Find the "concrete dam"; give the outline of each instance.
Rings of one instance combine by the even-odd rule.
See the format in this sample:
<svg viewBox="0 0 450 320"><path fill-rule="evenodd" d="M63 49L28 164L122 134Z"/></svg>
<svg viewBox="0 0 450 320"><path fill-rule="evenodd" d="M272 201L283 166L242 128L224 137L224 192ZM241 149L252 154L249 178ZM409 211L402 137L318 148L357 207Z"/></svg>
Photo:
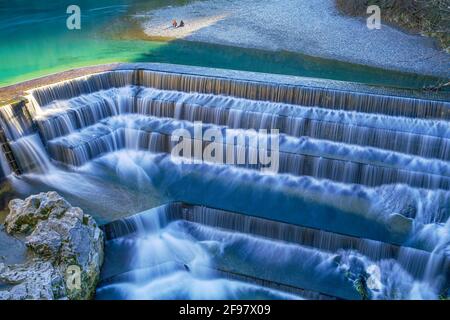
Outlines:
<svg viewBox="0 0 450 320"><path fill-rule="evenodd" d="M447 96L373 87L349 83L253 73L157 64L125 64L116 69L30 89L22 100L0 107L0 174L22 195L54 189L94 216L103 226L107 236L105 265L97 292L97 299L126 298L202 298L199 288L215 292L216 298L395 299L435 299L447 294L450 278L450 104ZM266 172L260 163L222 163L218 157L204 158L203 154L213 146L216 153L249 156L266 152L277 160L277 172ZM190 162L172 156L179 140L179 129L192 136L192 154L197 149L200 155ZM207 130L247 137L240 145L233 139L216 140L206 134ZM251 140L266 138L276 129L277 144L263 147ZM197 123L203 124L197 137ZM155 292L163 285L168 289Z"/></svg>

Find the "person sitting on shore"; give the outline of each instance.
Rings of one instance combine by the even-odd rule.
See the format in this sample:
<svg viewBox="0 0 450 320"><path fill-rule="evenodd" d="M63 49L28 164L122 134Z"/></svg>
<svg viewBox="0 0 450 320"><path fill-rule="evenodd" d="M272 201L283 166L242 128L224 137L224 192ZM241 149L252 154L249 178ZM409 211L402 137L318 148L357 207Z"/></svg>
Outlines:
<svg viewBox="0 0 450 320"><path fill-rule="evenodd" d="M178 25L176 20L174 19L172 22L172 26L175 28L177 28Z"/></svg>
<svg viewBox="0 0 450 320"><path fill-rule="evenodd" d="M177 27L184 27L185 25L184 21L182 20L181 19L179 26Z"/></svg>

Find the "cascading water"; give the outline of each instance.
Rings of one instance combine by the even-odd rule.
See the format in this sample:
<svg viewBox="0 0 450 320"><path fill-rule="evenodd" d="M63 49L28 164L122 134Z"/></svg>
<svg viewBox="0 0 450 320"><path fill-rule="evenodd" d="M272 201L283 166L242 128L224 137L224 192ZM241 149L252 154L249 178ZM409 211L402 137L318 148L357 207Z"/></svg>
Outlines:
<svg viewBox="0 0 450 320"><path fill-rule="evenodd" d="M384 244L365 241L352 248L355 239L332 234L327 235L315 230L309 230L201 207L185 207L179 204L165 206L107 225L105 229L108 239L107 244L108 252L102 274L102 282L97 292L97 298L162 298L166 297L189 298L209 298L200 294L206 281L215 298L247 298L270 293L273 298L289 298L277 292L267 291L254 285L260 283L277 288L290 295L295 294L301 297L328 299L334 297L353 299L367 297L379 299L431 298L437 293L430 288L420 280L423 274L414 274L407 256L417 262L427 264L420 251L409 250L407 255L403 252L394 260L390 254L400 249L386 248ZM360 278L367 279L367 287L362 290L356 286ZM222 277L239 280L253 285L236 282L223 281ZM328 244L318 240L328 236L332 239ZM154 290L164 282L166 290ZM338 241L342 247L332 250ZM370 258L357 250L370 254ZM278 243L270 238L284 241ZM381 249L374 255L377 248Z"/></svg>
<svg viewBox="0 0 450 320"><path fill-rule="evenodd" d="M3 152L0 152L0 179L9 176L11 173L11 169L7 160Z"/></svg>
<svg viewBox="0 0 450 320"><path fill-rule="evenodd" d="M364 184L371 186L393 183L407 183L416 187L450 189L450 166L448 162L436 160L422 159L398 153L388 152L378 149L361 147L302 137L296 138L280 135L279 139L280 165L279 172L313 176L319 178L327 178L335 181ZM54 159L69 165L82 165L96 156L121 149L144 149L154 152L163 152L170 153L173 146L170 142L171 133L177 128L183 128L194 134L194 126L191 122L162 118L147 117L139 115L128 115L124 116L111 117L80 131L75 132L66 136L47 141L50 153ZM214 129L233 135L245 134L245 131L213 126L204 125L202 130ZM151 144L159 137L163 145L163 149L152 149ZM233 144L232 140L219 148L225 148L227 144Z"/></svg>
<svg viewBox="0 0 450 320"><path fill-rule="evenodd" d="M137 235L124 235L108 241L107 252L117 253L117 259L131 259L127 266L113 260L109 276L105 270L102 284L98 291L99 298L209 298L198 294L201 288L218 293L216 298L264 297L269 298L360 298L361 292L355 291L355 283L368 282L370 286L366 293L370 298L437 298L448 285L450 194L450 103L443 101L368 93L137 70L121 70L81 78L33 90L26 104L0 112L0 120L15 159L24 175L9 177L17 190L28 193L38 190L57 190L74 203L93 213L100 222L107 222L173 201L177 201L242 213L245 219L239 223L246 226L254 224L245 215L269 219L258 225L271 227L258 233L252 228L230 227L226 214L208 224L206 217L192 221L183 216L149 228L150 214L133 218L132 224L142 224ZM189 164L172 157L174 130L182 128L192 135L202 153L214 142L202 135L210 128L222 133L247 135L258 129L279 129L279 169L276 174L263 172L260 165L223 164L202 157ZM248 142L238 147L233 139L214 144L226 151L230 148L236 154L262 151ZM298 233L302 241L287 240L288 227L277 230L268 220L286 223L291 226L308 228ZM195 137L195 121L203 122L200 138ZM271 265L264 258L271 255L284 258ZM215 216L209 208L206 216ZM284 281L276 275L286 275Z"/></svg>
<svg viewBox="0 0 450 320"><path fill-rule="evenodd" d="M39 137L37 134L34 134L22 137L11 143L11 147L15 156L17 161L21 164L22 169L26 172L35 172L43 174L47 173L51 169L52 165Z"/></svg>
<svg viewBox="0 0 450 320"><path fill-rule="evenodd" d="M134 236L117 238L108 240L106 252L112 253L104 258L108 261L102 271L102 281L97 291L97 299L168 299L232 299L257 297L272 298L299 298L294 295L288 294L241 282L226 279L217 276L209 250L210 242L197 243L193 237L189 237L182 228L177 225L167 225L163 223L165 216L164 208L152 210L136 218L131 218L136 225ZM152 252L151 256L147 252Z"/></svg>

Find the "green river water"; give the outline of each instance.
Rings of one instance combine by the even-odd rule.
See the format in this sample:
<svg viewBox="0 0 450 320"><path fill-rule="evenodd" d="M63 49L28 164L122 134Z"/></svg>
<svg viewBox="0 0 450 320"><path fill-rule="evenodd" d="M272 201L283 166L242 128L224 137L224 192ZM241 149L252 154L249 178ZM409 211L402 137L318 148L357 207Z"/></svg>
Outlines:
<svg viewBox="0 0 450 320"><path fill-rule="evenodd" d="M289 52L273 52L183 41L155 41L145 37L134 15L167 5L182 5L189 1L133 0L91 1L79 0L75 3L80 6L82 15L82 30L68 30L66 25L68 1L47 1L12 0L0 2L0 86L4 86L56 72L73 68L111 62L160 62L251 71L324 78L398 87L418 88L435 83L437 79L407 73L393 72L346 63L316 58Z"/></svg>

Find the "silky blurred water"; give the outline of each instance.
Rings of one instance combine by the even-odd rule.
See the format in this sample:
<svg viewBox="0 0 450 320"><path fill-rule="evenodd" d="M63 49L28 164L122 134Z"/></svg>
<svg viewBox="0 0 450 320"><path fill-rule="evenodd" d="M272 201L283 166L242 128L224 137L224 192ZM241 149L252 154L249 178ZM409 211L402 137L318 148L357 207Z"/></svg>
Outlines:
<svg viewBox="0 0 450 320"><path fill-rule="evenodd" d="M100 151L74 167L47 153L59 138L69 144L61 146L75 154L69 145L98 136L95 126L102 122L114 127L124 123L133 126L147 116L126 116L106 119L96 118L81 131L66 118L40 124L40 132L29 132L18 122L11 147L24 172L22 176L8 175L9 182L0 186L2 209L11 197L23 197L42 191L56 190L72 204L80 207L102 224L174 201L202 205L326 231L405 246L403 255L408 257L411 247L432 254L428 262L412 260L413 270L426 269L423 275L417 276L392 259L372 260L357 251L345 249L334 252L287 244L178 221L152 232L142 231L137 237L131 236L108 242L106 253L116 261L106 263L97 298L145 299L150 298L299 298L254 285L224 278L210 269L225 267L250 276L269 275L271 279L282 280L315 291L352 299L359 298L351 273L359 274L363 270L380 270L381 288L372 293L374 298L435 299L448 282L440 266L448 251L448 186L443 184L440 189L431 185L395 183L374 171L372 175L348 174L348 178L362 176L358 181L341 181L338 176L321 176L319 170L305 172L289 171L272 176L246 169L207 163L183 164L163 153L139 150L137 135L129 135L123 151L105 139L106 153L93 141ZM71 67L110 61L154 61L290 74L411 87L421 86L425 78L327 61L290 53L276 53L178 41L168 42L144 41L131 17L135 12L169 4L162 1L99 1L94 5L80 0L84 18L81 32L65 29L65 2L57 1L51 5L26 1L12 1L1 5L0 35L2 40L0 46L0 85ZM381 163L400 169L409 169L408 176L415 176L422 172L446 178L448 155L445 148L433 147L431 142L440 143L435 137L447 138L446 122L396 119L395 125L373 115L361 115L323 111L324 123L331 128L361 123L368 127L358 132L377 132L382 139L371 141L372 134L356 135L360 141L346 135L338 144L325 139L338 140L339 134L332 130L331 136L304 138L313 134L296 132L295 120L283 129L293 137L285 137L281 144L289 150L299 146L316 158L315 163L323 164L322 156L333 155L348 162L357 159L366 164ZM44 121L47 114L63 111L66 101L56 103L57 111L43 108L34 120ZM425 136L422 149L410 148L409 139L417 134ZM389 145L392 134L385 126L401 132L402 145ZM261 111L262 104L244 101L244 110ZM331 162L323 167L323 172L345 172ZM301 161L290 158L285 168L296 168ZM395 151L405 151L434 159L419 159ZM129 269L106 274L108 268L124 268L129 263ZM188 108L188 121L194 121L195 108ZM6 175L9 171L4 156L0 161ZM367 141L388 151L369 149ZM283 106L276 106L274 114L279 115ZM223 96L217 106L227 106ZM249 125L236 122L236 129ZM77 154L89 155L80 147ZM88 106L94 110L97 104L88 102ZM74 99L74 108L81 102ZM277 119L260 115L262 119ZM126 92L134 89L122 88Z"/></svg>

